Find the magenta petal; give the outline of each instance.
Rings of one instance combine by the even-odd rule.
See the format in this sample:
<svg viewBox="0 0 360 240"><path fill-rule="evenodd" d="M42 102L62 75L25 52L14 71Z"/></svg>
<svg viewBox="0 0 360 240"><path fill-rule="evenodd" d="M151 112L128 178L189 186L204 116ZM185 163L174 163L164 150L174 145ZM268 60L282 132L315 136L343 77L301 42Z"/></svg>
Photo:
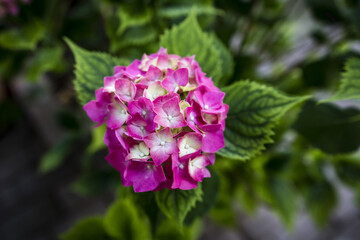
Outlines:
<svg viewBox="0 0 360 240"><path fill-rule="evenodd" d="M136 92L136 87L134 83L126 79L120 78L122 79L118 79L115 83L115 92L118 97L123 100L127 102L132 100L135 96Z"/></svg>
<svg viewBox="0 0 360 240"><path fill-rule="evenodd" d="M167 70L165 69L171 68L171 64L167 54L162 54L158 56L157 63L157 67L162 70Z"/></svg>
<svg viewBox="0 0 360 240"><path fill-rule="evenodd" d="M172 98L165 103L164 103L161 109L155 108L154 109L157 114L155 117L154 121L162 126L166 127L175 128L183 127L187 125L185 120L183 116L180 111L179 102L177 98Z"/></svg>
<svg viewBox="0 0 360 240"><path fill-rule="evenodd" d="M206 125L206 121L205 123L201 115L200 106L195 102L193 102L193 106L191 107L186 108L185 112L186 112L188 126L193 130L196 132L199 132L198 128L196 126Z"/></svg>
<svg viewBox="0 0 360 240"><path fill-rule="evenodd" d="M202 151L210 153L214 153L216 152L225 146L223 132L222 130L219 130L215 132L206 132L203 134L202 147Z"/></svg>
<svg viewBox="0 0 360 240"><path fill-rule="evenodd" d="M109 104L108 108L109 110L109 116L107 120L107 126L112 129L121 127L125 122L128 118L128 115L126 107L122 102L118 101L119 102L116 102Z"/></svg>
<svg viewBox="0 0 360 240"><path fill-rule="evenodd" d="M189 78L193 78L195 77L195 73L196 69L200 69L199 65L198 64L195 60L195 56L191 56L193 57L185 57L181 59L178 63L179 68L187 68L189 73Z"/></svg>
<svg viewBox="0 0 360 240"><path fill-rule="evenodd" d="M97 123L102 124L107 116L108 112L108 107L106 106L111 103L114 95L108 92L103 88L100 88L95 91L96 100L93 100L86 104L83 108L86 112L90 119Z"/></svg>
<svg viewBox="0 0 360 240"><path fill-rule="evenodd" d="M165 78L164 81L161 82L161 86L162 86L167 90L170 92L177 92L178 88L176 83L175 82L174 80L173 82L173 78Z"/></svg>
<svg viewBox="0 0 360 240"><path fill-rule="evenodd" d="M149 148L150 150L150 154L153 160L156 165L160 165L161 164L168 159L170 155L177 151L177 145L175 140L173 137L169 128L164 128L158 132L150 134L144 138L144 141Z"/></svg>
<svg viewBox="0 0 360 240"><path fill-rule="evenodd" d="M198 182L193 179L190 175L188 169L188 160L184 161L179 161L177 154L173 154L172 156L172 160L173 180L172 189L176 189L178 188L184 190L189 190L197 187Z"/></svg>
<svg viewBox="0 0 360 240"><path fill-rule="evenodd" d="M206 168L206 167L209 163L208 164L208 160L205 156L201 155L189 161L189 163L188 168L190 176L196 181L200 182L202 181L204 177L210 177L210 173Z"/></svg>
<svg viewBox="0 0 360 240"><path fill-rule="evenodd" d="M155 82L150 83L147 89L145 90L144 91L144 96L152 101L156 99L157 97L161 96L166 95L166 89L164 89L159 81L155 81Z"/></svg>
<svg viewBox="0 0 360 240"><path fill-rule="evenodd" d="M204 151L203 155L207 157L209 164L212 165L215 163L215 157L216 159L215 153L205 153Z"/></svg>
<svg viewBox="0 0 360 240"><path fill-rule="evenodd" d="M141 63L141 61L139 60L135 60L127 67L126 68L126 75L127 73L128 77L135 78L133 77L138 77L140 75L141 77L142 73L140 69L139 71L139 66Z"/></svg>
<svg viewBox="0 0 360 240"><path fill-rule="evenodd" d="M181 86L186 86L189 80L189 78L188 69L184 68L179 68L181 69L177 69L173 74L173 78L174 77L176 83Z"/></svg>
<svg viewBox="0 0 360 240"><path fill-rule="evenodd" d="M126 149L120 142L117 137L116 135L116 131L112 129L108 128L107 127L103 138L105 145L110 149Z"/></svg>
<svg viewBox="0 0 360 240"><path fill-rule="evenodd" d="M122 127L114 130L115 136L116 138L123 148L124 148L129 152L130 147L131 147L136 144L137 144L136 140L129 136L128 135L127 131L125 126Z"/></svg>
<svg viewBox="0 0 360 240"><path fill-rule="evenodd" d="M180 68L175 71L171 69L169 69L168 68L166 77L161 83L164 88L170 92L177 92L179 88L179 86L186 86L189 80L188 74L188 70L185 68Z"/></svg>
<svg viewBox="0 0 360 240"><path fill-rule="evenodd" d="M117 149L109 152L109 153L105 158L109 163L110 165L120 172L120 175L122 180L122 184L125 186L131 186L132 184L132 182L128 181L124 178L124 176L126 173L129 162L125 161L126 151L125 151L122 149Z"/></svg>
<svg viewBox="0 0 360 240"><path fill-rule="evenodd" d="M146 78L147 80L152 82L153 81L161 80L163 76L163 72L158 68L152 65L151 65L148 70L146 74Z"/></svg>
<svg viewBox="0 0 360 240"><path fill-rule="evenodd" d="M135 85L136 87L136 92L134 98L134 100L138 100L139 98L144 96L144 92L147 87L146 85L140 83Z"/></svg>
<svg viewBox="0 0 360 240"><path fill-rule="evenodd" d="M151 132L155 130L156 124L152 123L148 124L142 117L139 113L136 113L127 123L127 130L130 136L136 139L141 140Z"/></svg>
<svg viewBox="0 0 360 240"><path fill-rule="evenodd" d="M190 158L199 153L202 147L202 135L198 133L190 132L192 133L188 133L178 139L179 157L181 158L185 156L188 156L186 157Z"/></svg>
<svg viewBox="0 0 360 240"><path fill-rule="evenodd" d="M132 101L128 103L128 105L129 111L131 115L134 115L138 113L142 116L145 120L150 122L154 120L155 114L153 110L153 103L148 99L144 97L140 97L137 101Z"/></svg>
<svg viewBox="0 0 360 240"><path fill-rule="evenodd" d="M89 118L93 121L99 123L103 123L104 120L108 113L107 104L102 103L95 100L92 100L83 107Z"/></svg>
<svg viewBox="0 0 360 240"><path fill-rule="evenodd" d="M161 182L165 181L166 179L165 175L163 171L162 166L156 166L151 162L146 162L130 161L130 162L125 175L125 179L133 183L133 187L135 192L143 192L155 190Z"/></svg>
<svg viewBox="0 0 360 240"><path fill-rule="evenodd" d="M171 189L171 187L173 183L173 178L172 161L170 157L169 159L162 164L163 168L166 178L166 180L165 181L160 183L159 186L153 191L159 191L165 188Z"/></svg>
<svg viewBox="0 0 360 240"><path fill-rule="evenodd" d="M220 90L216 89L216 91L213 91L207 87L203 85L196 89L193 93L193 95L189 95L188 98L191 97L191 99L196 101L197 102L198 102L201 107L201 110L208 113L219 113L224 111L223 106L223 100L225 93L221 92Z"/></svg>
<svg viewBox="0 0 360 240"><path fill-rule="evenodd" d="M173 98L176 98L178 102L180 102L180 98L178 94L174 93L169 93L169 94L162 96L157 97L153 102L154 110L161 111L162 108L164 104L168 101Z"/></svg>
<svg viewBox="0 0 360 240"><path fill-rule="evenodd" d="M115 83L118 78L113 76L106 76L108 77L104 77L104 89L109 92L115 92Z"/></svg>
<svg viewBox="0 0 360 240"><path fill-rule="evenodd" d="M126 67L124 66L115 66L114 69L114 75L119 75L123 74L126 70Z"/></svg>

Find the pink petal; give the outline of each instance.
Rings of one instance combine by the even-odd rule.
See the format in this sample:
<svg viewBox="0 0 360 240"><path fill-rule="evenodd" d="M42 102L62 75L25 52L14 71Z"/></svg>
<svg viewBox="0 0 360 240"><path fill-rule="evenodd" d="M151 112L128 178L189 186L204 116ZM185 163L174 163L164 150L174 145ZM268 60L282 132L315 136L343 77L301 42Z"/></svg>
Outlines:
<svg viewBox="0 0 360 240"><path fill-rule="evenodd" d="M198 182L193 179L190 175L188 169L188 160L183 161L179 161L179 159L177 154L173 154L172 157L172 161L173 179L174 177L173 183L171 187L172 189L176 189L178 188L184 190L189 190L197 187Z"/></svg>
<svg viewBox="0 0 360 240"><path fill-rule="evenodd" d="M124 149L126 149L129 153L130 147L131 147L136 144L137 144L137 141L128 135L126 128L126 126L124 126L120 128L114 130L115 136L118 141Z"/></svg>
<svg viewBox="0 0 360 240"><path fill-rule="evenodd" d="M118 79L115 83L115 91L116 95L121 99L127 102L132 100L135 96L136 92L136 87L134 83L126 79Z"/></svg>
<svg viewBox="0 0 360 240"><path fill-rule="evenodd" d="M108 128L107 127L103 138L105 145L110 149L108 150L115 149L126 149L120 142L117 137L116 134L115 130Z"/></svg>
<svg viewBox="0 0 360 240"><path fill-rule="evenodd" d="M125 156L126 152L122 150L118 149L117 150L109 151L109 153L105 158L111 166L115 168L116 170L120 172L120 175L122 180L122 184L125 186L131 186L132 184L133 183L129 181L124 178L124 177L126 174L126 173L129 163L128 161L125 161Z"/></svg>
<svg viewBox="0 0 360 240"><path fill-rule="evenodd" d="M150 162L146 162L130 161L129 165L125 174L125 179L128 181L133 183L133 187L135 192L143 192L155 190L161 182L165 181L166 179L165 175L163 171L162 166L156 166Z"/></svg>
<svg viewBox="0 0 360 240"><path fill-rule="evenodd" d="M202 181L204 177L210 177L210 173L206 168L207 164L208 166L208 161L206 157L201 155L189 161L189 162L188 168L190 176L196 181L200 182Z"/></svg>
<svg viewBox="0 0 360 240"><path fill-rule="evenodd" d="M151 121L150 122L154 120L155 114L153 110L153 103L148 99L144 97L140 97L137 101L132 101L128 103L128 105L129 111L131 115L134 115L138 113L147 121Z"/></svg>
<svg viewBox="0 0 360 240"><path fill-rule="evenodd" d="M166 95L166 89L165 89L162 87L160 82L156 81L157 82L152 82L147 89L144 90L144 96L152 101L156 99L157 97L161 96Z"/></svg>
<svg viewBox="0 0 360 240"><path fill-rule="evenodd" d="M147 87L146 85L142 84L138 83L140 84L135 84L136 88L136 92L134 98L134 100L138 100L139 98L144 96L144 92Z"/></svg>
<svg viewBox="0 0 360 240"><path fill-rule="evenodd" d="M203 119L201 114L200 107L196 102L193 102L192 106L185 109L186 114L187 118L187 123L190 128L196 132L200 132L196 126L201 126L206 124Z"/></svg>
<svg viewBox="0 0 360 240"><path fill-rule="evenodd" d="M148 70L146 74L146 79L151 82L159 80L162 80L163 75L164 75L162 71L158 68L155 66L151 65Z"/></svg>
<svg viewBox="0 0 360 240"><path fill-rule="evenodd" d="M202 147L202 135L198 133L192 132L190 133L188 133L178 139L179 157L181 158L185 156L188 158L191 158L199 153Z"/></svg>
<svg viewBox="0 0 360 240"><path fill-rule="evenodd" d="M154 121L162 126L166 127L175 128L183 127L187 125L185 120L183 116L180 111L179 103L178 99L174 98L172 98L165 103L164 103L161 109L155 108L154 109L157 114L155 117Z"/></svg>
<svg viewBox="0 0 360 240"><path fill-rule="evenodd" d="M215 163L215 159L216 157L214 153L206 153L204 152L203 154L206 158L207 156L207 159L210 165L213 165Z"/></svg>
<svg viewBox="0 0 360 240"><path fill-rule="evenodd" d="M89 118L93 121L99 123L103 123L105 118L106 117L108 113L107 104L102 103L104 102L99 102L95 100L92 100L83 107Z"/></svg>
<svg viewBox="0 0 360 240"><path fill-rule="evenodd" d="M176 83L181 86L186 86L189 80L189 78L188 69L184 68L179 68L181 69L177 69L173 74L173 78L174 77Z"/></svg>
<svg viewBox="0 0 360 240"><path fill-rule="evenodd" d="M108 104L112 102L113 96L113 94L106 92L104 88L100 88L95 91L96 100L93 100L86 104L83 108L91 120L100 124L102 124L107 116L108 114Z"/></svg>
<svg viewBox="0 0 360 240"><path fill-rule="evenodd" d="M151 124L147 124L149 123L145 121L139 113L136 113L127 123L127 130L129 135L135 139L141 140L151 132L155 130L156 126L157 125L153 123Z"/></svg>
<svg viewBox="0 0 360 240"><path fill-rule="evenodd" d="M182 69L178 69L175 71L171 69L169 69L168 68L166 77L161 83L164 88L170 92L177 92L179 88L179 86L186 86L186 83L187 85L189 79L188 76L188 70L185 68L180 68Z"/></svg>
<svg viewBox="0 0 360 240"><path fill-rule="evenodd" d="M210 153L214 153L216 152L225 146L223 132L221 129L215 132L206 132L203 134L202 147L202 151Z"/></svg>
<svg viewBox="0 0 360 240"><path fill-rule="evenodd" d="M107 125L108 127L113 129L121 127L125 122L128 118L127 108L126 107L122 102L118 101L119 102L116 102L109 104L108 108L109 110L109 115L107 121Z"/></svg>
<svg viewBox="0 0 360 240"><path fill-rule="evenodd" d="M173 178L172 161L170 157L169 159L162 164L163 168L166 178L166 180L165 181L160 183L156 189L153 191L159 191L165 188L171 189L171 187L173 183Z"/></svg>
<svg viewBox="0 0 360 240"><path fill-rule="evenodd" d="M120 79L119 78L112 76L106 76L108 77L104 77L104 87L106 91L111 92L115 92L115 84L116 80Z"/></svg>
<svg viewBox="0 0 360 240"><path fill-rule="evenodd" d="M176 98L180 103L180 96L178 94L174 93L169 93L169 94L162 96L157 97L153 102L154 109L157 109L159 111L161 110L164 104L168 101L173 98Z"/></svg>
<svg viewBox="0 0 360 240"><path fill-rule="evenodd" d="M170 157L170 155L177 151L177 145L175 140L173 137L169 128L165 128L157 132L150 134L144 138L144 141L149 148L150 150L150 154L153 160L156 165L160 165Z"/></svg>

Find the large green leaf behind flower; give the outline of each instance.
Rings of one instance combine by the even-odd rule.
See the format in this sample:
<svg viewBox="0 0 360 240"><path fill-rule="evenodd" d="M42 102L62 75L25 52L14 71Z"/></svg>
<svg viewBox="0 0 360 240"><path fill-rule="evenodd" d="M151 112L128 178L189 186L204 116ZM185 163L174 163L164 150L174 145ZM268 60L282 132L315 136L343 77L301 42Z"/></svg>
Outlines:
<svg viewBox="0 0 360 240"><path fill-rule="evenodd" d="M272 142L271 135L273 135L272 128L283 115L291 108L297 104L307 99L309 97L290 97L283 94L271 87L263 85L258 83L246 81L240 81L228 87L221 89L226 93L224 102L230 106L226 121L226 128L224 133L225 143L225 148L221 149L218 153L223 156L232 159L243 160L247 160L251 158L261 151L265 149L264 145Z"/></svg>
<svg viewBox="0 0 360 240"><path fill-rule="evenodd" d="M345 65L345 71L342 78L340 82L340 87L338 91L331 97L330 98L323 101L323 102L327 102L343 100L354 99L360 99L360 59L356 58L352 58L347 61Z"/></svg>
<svg viewBox="0 0 360 240"><path fill-rule="evenodd" d="M125 59L117 58L105 53L95 52L91 52L84 49L80 47L75 44L70 40L66 38L65 40L69 46L73 53L75 58L75 75L76 77L74 81L75 89L78 96L79 102L83 105L95 98L95 90L103 86L103 80L105 76L113 76L113 68L118 65L128 65L129 61Z"/></svg>
<svg viewBox="0 0 360 240"><path fill-rule="evenodd" d="M156 193L156 200L161 211L169 218L177 221L181 226L189 211L194 207L198 201L202 201L202 186L197 186L199 187L194 189L185 191L183 190L171 190L165 189Z"/></svg>
<svg viewBox="0 0 360 240"><path fill-rule="evenodd" d="M166 30L164 34L160 38L160 46L166 48L170 54L177 54L183 57L195 55L195 60L199 62L200 66L205 73L214 80L215 84L218 84L223 75L222 64L223 60L220 58L223 56L217 47L218 43L214 39L215 37L207 33L203 32L197 20L195 11L192 11L186 19L179 25L173 27L169 30Z"/></svg>

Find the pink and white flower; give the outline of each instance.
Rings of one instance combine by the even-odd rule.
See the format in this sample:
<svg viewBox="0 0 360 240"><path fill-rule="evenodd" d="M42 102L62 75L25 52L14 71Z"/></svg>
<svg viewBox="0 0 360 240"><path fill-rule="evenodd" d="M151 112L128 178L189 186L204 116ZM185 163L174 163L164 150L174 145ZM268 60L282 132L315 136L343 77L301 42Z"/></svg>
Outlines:
<svg viewBox="0 0 360 240"><path fill-rule="evenodd" d="M166 188L186 190L196 188L203 178L211 177L207 167L215 163L215 153L224 146L224 140L223 133L229 105L223 103L224 95L202 71L194 56L190 57L183 57L168 54L165 48L161 48L157 53L143 56L142 60L136 60L128 66L115 66L113 76L104 77L104 87L95 91L95 99L86 104L84 108L90 119L97 123L97 125L106 124L107 128L104 138L105 143L110 151L106 159L120 174L124 186L133 186L135 192L156 191Z"/></svg>

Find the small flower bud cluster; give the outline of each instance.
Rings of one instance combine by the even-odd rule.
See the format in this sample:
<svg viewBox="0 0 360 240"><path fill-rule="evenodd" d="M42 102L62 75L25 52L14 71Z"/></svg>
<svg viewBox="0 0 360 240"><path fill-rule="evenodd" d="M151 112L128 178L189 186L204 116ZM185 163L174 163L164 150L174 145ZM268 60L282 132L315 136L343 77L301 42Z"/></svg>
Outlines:
<svg viewBox="0 0 360 240"><path fill-rule="evenodd" d="M120 172L124 186L133 186L135 192L156 191L165 188L186 190L196 188L198 183L210 176L207 166L214 164L216 152L224 146L223 132L225 128L225 120L229 106L223 103L224 93L215 87L211 79L207 78L196 61L194 57L183 57L167 54L166 49L161 48L157 53L143 56L141 61L137 59L128 66L115 66L114 75L104 78L104 86L96 91L96 98L85 105L84 109L92 120L100 125L105 123L107 127L104 140L109 150L109 154L106 158L109 163Z"/></svg>

